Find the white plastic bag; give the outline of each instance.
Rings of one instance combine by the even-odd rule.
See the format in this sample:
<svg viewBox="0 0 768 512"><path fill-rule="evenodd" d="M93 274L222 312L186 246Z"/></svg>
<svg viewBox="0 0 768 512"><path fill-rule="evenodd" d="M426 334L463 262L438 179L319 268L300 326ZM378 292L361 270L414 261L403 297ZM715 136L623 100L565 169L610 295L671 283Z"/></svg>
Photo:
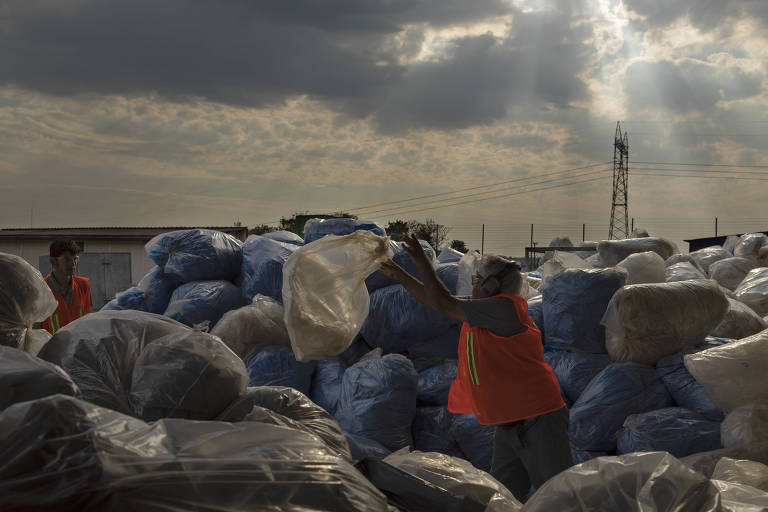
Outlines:
<svg viewBox="0 0 768 512"><path fill-rule="evenodd" d="M768 236L762 233L749 233L741 236L733 251L734 256L742 257L757 260L760 256L761 249L764 247L768 247Z"/></svg>
<svg viewBox="0 0 768 512"><path fill-rule="evenodd" d="M480 264L481 257L479 251L468 251L461 259L458 264L457 296L470 296L472 293L472 276L476 274Z"/></svg>
<svg viewBox="0 0 768 512"><path fill-rule="evenodd" d="M710 265L715 262L732 256L732 254L728 251L719 246L712 246L710 247L706 247L690 253L690 256L700 265L704 272L708 274Z"/></svg>
<svg viewBox="0 0 768 512"><path fill-rule="evenodd" d="M600 258L604 265L609 266L614 266L619 262L631 254L641 252L651 251L655 252L665 259L677 253L677 248L674 243L662 238L656 237L644 237L642 238L634 238L619 240L604 240L599 242L597 248Z"/></svg>
<svg viewBox="0 0 768 512"><path fill-rule="evenodd" d="M728 298L729 306L728 311L723 319L709 334L717 337L731 339L741 339L759 333L768 327L763 319L758 315L748 306L737 300Z"/></svg>
<svg viewBox="0 0 768 512"><path fill-rule="evenodd" d="M360 230L345 236L328 235L296 250L286 261L283 270L283 302L285 309L284 317L292 348L298 361L305 362L339 354L349 347L368 315L370 299L365 283L366 277L378 269L391 255L387 238L378 236L366 230Z"/></svg>
<svg viewBox="0 0 768 512"><path fill-rule="evenodd" d="M748 460L738 460L727 457L723 457L717 462L711 478L718 480L748 485L764 491L768 491L768 466L759 462Z"/></svg>
<svg viewBox="0 0 768 512"><path fill-rule="evenodd" d="M615 266L627 269L628 275L627 284L657 283L665 281L665 262L663 258L653 251L646 251L648 252L635 253L628 256Z"/></svg>
<svg viewBox="0 0 768 512"><path fill-rule="evenodd" d="M697 266L690 262L686 261L681 261L668 266L665 270L665 282L673 282L703 279L707 279L705 275L697 269Z"/></svg>
<svg viewBox="0 0 768 512"><path fill-rule="evenodd" d="M724 447L731 447L748 444L759 443L768 441L768 402L758 402L742 405L732 410L725 418L721 424L721 441Z"/></svg>
<svg viewBox="0 0 768 512"><path fill-rule="evenodd" d="M284 308L280 303L270 297L259 294L254 297L251 304L225 313L210 333L217 336L234 352L241 358L266 346L290 346L290 341L284 320Z"/></svg>
<svg viewBox="0 0 768 512"><path fill-rule="evenodd" d="M554 251L554 255L541 266L542 282L538 289L542 290L546 288L548 280L559 273L568 268L589 269L594 267L592 265L573 253L562 251Z"/></svg>
<svg viewBox="0 0 768 512"><path fill-rule="evenodd" d="M732 291L736 289L746 276L756 265L754 260L738 257L730 257L712 263L709 268L709 275L722 286Z"/></svg>
<svg viewBox="0 0 768 512"><path fill-rule="evenodd" d="M760 267L751 270L735 290L735 298L751 307L757 314L762 316L768 314L768 267Z"/></svg>

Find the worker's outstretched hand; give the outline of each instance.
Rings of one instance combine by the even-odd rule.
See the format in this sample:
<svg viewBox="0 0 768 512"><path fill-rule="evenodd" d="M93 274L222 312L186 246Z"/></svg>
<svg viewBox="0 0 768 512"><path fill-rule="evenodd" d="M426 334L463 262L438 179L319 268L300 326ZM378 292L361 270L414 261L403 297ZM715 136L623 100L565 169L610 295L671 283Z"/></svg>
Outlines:
<svg viewBox="0 0 768 512"><path fill-rule="evenodd" d="M390 259L381 264L380 272L386 276L397 281L402 281L402 277L406 274L406 271L396 263Z"/></svg>
<svg viewBox="0 0 768 512"><path fill-rule="evenodd" d="M415 234L407 234L404 239L403 248L416 265L422 264L431 265L431 263Z"/></svg>

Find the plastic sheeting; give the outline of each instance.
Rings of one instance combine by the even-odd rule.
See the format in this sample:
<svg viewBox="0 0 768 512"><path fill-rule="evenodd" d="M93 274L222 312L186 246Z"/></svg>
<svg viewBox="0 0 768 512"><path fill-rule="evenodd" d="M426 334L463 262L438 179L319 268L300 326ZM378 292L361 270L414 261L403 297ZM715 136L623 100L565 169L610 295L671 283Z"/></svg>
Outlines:
<svg viewBox="0 0 768 512"><path fill-rule="evenodd" d="M732 257L732 253L724 249L720 246L711 246L691 252L690 255L699 265L708 276L709 274L709 269L712 264L720 260Z"/></svg>
<svg viewBox="0 0 768 512"><path fill-rule="evenodd" d="M549 279L548 285L543 293L543 311L547 340L547 344L556 347L595 353L605 353L605 330L600 321L612 296L626 283L627 273L622 269L609 268L588 270L568 269Z"/></svg>
<svg viewBox="0 0 768 512"><path fill-rule="evenodd" d="M703 275L705 275L705 271L693 257L688 253L678 253L671 256L665 260L665 266L668 267L678 263L685 262L689 263L699 272Z"/></svg>
<svg viewBox="0 0 768 512"><path fill-rule="evenodd" d="M143 291L143 301L144 309L151 313L162 314L166 309L173 291L179 286L180 282L176 276L164 274L162 267L156 266L147 273L138 283L137 288Z"/></svg>
<svg viewBox="0 0 768 512"><path fill-rule="evenodd" d="M433 452L448 453L456 449L457 445L456 441L450 432L450 428L452 424L452 415L445 406L429 406L425 407L417 407L412 426L413 444L415 449L427 452Z"/></svg>
<svg viewBox="0 0 768 512"><path fill-rule="evenodd" d="M461 450L469 461L476 467L484 471L490 471L492 458L493 441L495 430L495 426L488 426L480 424L472 413L468 414L461 414L455 415L450 430L457 442Z"/></svg>
<svg viewBox="0 0 768 512"><path fill-rule="evenodd" d="M735 298L752 308L758 315L763 316L768 315L768 267L761 267L750 270L743 280L735 290Z"/></svg>
<svg viewBox="0 0 768 512"><path fill-rule="evenodd" d="M22 258L14 255L0 253L0 345L10 346L24 350L28 350L33 341L30 337L33 325L44 320L56 310L58 304L49 287L44 281L40 272Z"/></svg>
<svg viewBox="0 0 768 512"><path fill-rule="evenodd" d="M598 253L603 264L609 267L614 266L631 254L649 251L655 252L665 260L674 254L678 252L675 244L665 239L657 237L644 237L642 238L632 238L620 240L604 240L599 242L597 248Z"/></svg>
<svg viewBox="0 0 768 512"><path fill-rule="evenodd" d="M732 339L739 339L747 337L760 332L768 327L765 321L748 306L738 300L728 299L729 303L729 308L724 318L710 333L713 336Z"/></svg>
<svg viewBox="0 0 768 512"><path fill-rule="evenodd" d="M164 315L191 327L198 325L213 327L226 312L239 308L245 304L240 289L229 281L196 281L182 285L174 291L166 309Z"/></svg>
<svg viewBox="0 0 768 512"><path fill-rule="evenodd" d="M233 280L240 274L242 261L242 242L229 234L209 229L192 229L169 232L158 235L145 244L146 255L163 269L164 273L175 276L183 282L210 280Z"/></svg>
<svg viewBox="0 0 768 512"><path fill-rule="evenodd" d="M327 235L333 235L342 236L351 234L356 231L361 230L369 231L378 236L385 237L386 233L385 229L381 226L371 221L362 221L350 218L336 218L324 219L314 218L308 220L304 227L304 240L305 244L311 243Z"/></svg>
<svg viewBox="0 0 768 512"><path fill-rule="evenodd" d="M345 433L346 439L348 442L353 460L360 460L368 457L378 459L382 459L391 453L391 451L376 441L352 434Z"/></svg>
<svg viewBox="0 0 768 512"><path fill-rule="evenodd" d="M476 274L480 264L481 255L478 251L474 250L466 253L461 259L458 264L459 265L458 269L459 275L457 283L457 288L456 295L461 296L471 296L472 292L472 276Z"/></svg>
<svg viewBox="0 0 768 512"><path fill-rule="evenodd" d="M672 397L658 376L654 367L633 363L615 363L608 366L591 381L571 409L569 431L571 443L576 449L595 451L613 451L617 448L614 435L622 426L626 418L632 414L638 414L674 405Z"/></svg>
<svg viewBox="0 0 768 512"><path fill-rule="evenodd" d="M768 329L760 333L737 341L684 356L685 366L702 386L713 403L721 410L727 413L741 405L768 400L768 389L765 385L765 372L768 367Z"/></svg>
<svg viewBox="0 0 768 512"><path fill-rule="evenodd" d="M730 447L753 443L768 442L768 401L763 402L751 403L740 406L732 410L725 418L722 423L720 433L722 442L725 447Z"/></svg>
<svg viewBox="0 0 768 512"><path fill-rule="evenodd" d="M682 457L695 453L723 448L720 442L720 422L709 420L697 413L684 408L670 407L634 415L627 417L619 434L617 444L619 453L645 452L652 451L666 451L677 457Z"/></svg>
<svg viewBox="0 0 768 512"><path fill-rule="evenodd" d="M717 261L711 264L709 269L710 277L723 287L732 291L736 289L750 271L756 266L754 261L750 259L738 257L732 257Z"/></svg>
<svg viewBox="0 0 768 512"><path fill-rule="evenodd" d="M625 286L613 296L601 322L606 328L606 349L613 360L621 362L630 361L653 365L664 357L694 346L702 342L708 333L724 318L729 306L728 300L715 282L710 280L672 282Z"/></svg>
<svg viewBox="0 0 768 512"><path fill-rule="evenodd" d="M759 462L748 460L738 460L727 457L723 457L717 463L711 477L712 479L748 485L764 491L768 492L768 466Z"/></svg>
<svg viewBox="0 0 768 512"><path fill-rule="evenodd" d="M681 261L683 262L676 263L667 267L665 271L665 282L675 282L682 281L707 279L703 272L699 271L691 262Z"/></svg>
<svg viewBox="0 0 768 512"><path fill-rule="evenodd" d="M8 346L0 346L0 411L16 403L32 400L58 394L80 397L80 392L77 386L67 374L58 366L47 362L26 352Z"/></svg>
<svg viewBox="0 0 768 512"><path fill-rule="evenodd" d="M748 444L690 455L681 459L683 462L694 470L703 474L708 477L712 476L717 463L724 457L741 460L746 459L768 464L768 442Z"/></svg>
<svg viewBox="0 0 768 512"><path fill-rule="evenodd" d="M284 386L293 388L309 396L313 373L317 365L315 361L305 363L297 361L295 356L290 348L282 346L268 346L259 351L247 355L243 360L249 375L249 386Z"/></svg>
<svg viewBox="0 0 768 512"><path fill-rule="evenodd" d="M165 317L149 313L128 311L103 311L87 315L69 324L57 332L39 354L41 358L58 365L68 373L81 390L84 399L97 405L149 420L157 419L161 415L206 420L214 417L246 389L247 373L241 360L216 337L189 329L183 325Z"/></svg>
<svg viewBox="0 0 768 512"><path fill-rule="evenodd" d="M337 410L336 417L343 431L375 440L391 450L395 450L411 444L411 425L415 413L418 375L410 361L403 356L394 354L380 356L381 351L377 349L368 354L345 371L342 381L341 393Z"/></svg>
<svg viewBox="0 0 768 512"><path fill-rule="evenodd" d="M299 246L304 245L304 240L298 235L290 231L281 230L265 233L260 236L280 242ZM258 235L250 235L246 241L247 242L253 237Z"/></svg>
<svg viewBox="0 0 768 512"><path fill-rule="evenodd" d="M337 408L341 390L341 383L346 367L338 356L333 356L317 362L317 367L312 378L310 396L313 402L322 407L331 414L334 414Z"/></svg>
<svg viewBox="0 0 768 512"><path fill-rule="evenodd" d="M627 284L657 283L665 281L665 273L666 267L664 259L656 253L652 251L636 253L631 254L615 266L623 268L628 272Z"/></svg>
<svg viewBox="0 0 768 512"><path fill-rule="evenodd" d="M543 295L540 295L527 300L528 306L528 314L536 326L541 332L543 344L546 343L545 338L545 330L543 310Z"/></svg>
<svg viewBox="0 0 768 512"><path fill-rule="evenodd" d="M739 257L758 260L760 256L760 252L762 248L768 246L768 236L762 233L751 233L742 235L734 248L733 255Z"/></svg>
<svg viewBox="0 0 768 512"><path fill-rule="evenodd" d="M267 346L290 346L290 342L283 318L284 312L282 305L272 298L258 294L249 305L226 312L210 332L221 339L231 349L239 356L243 357L252 352L257 352Z"/></svg>
<svg viewBox="0 0 768 512"><path fill-rule="evenodd" d="M403 242L398 242L390 240L388 243L392 254L391 259L411 275L417 279L421 280L421 274L418 268L406 251L403 248ZM392 285L398 284L398 282L386 276L378 270L366 278L366 285L369 292ZM419 242L429 260L434 264L436 261L435 251L427 241L423 240L419 240Z"/></svg>
<svg viewBox="0 0 768 512"><path fill-rule="evenodd" d="M593 266L574 253L562 251L554 251L554 255L540 266L542 281L538 289L543 291L548 285L548 280L557 275L567 268L585 269L589 269Z"/></svg>
<svg viewBox="0 0 768 512"><path fill-rule="evenodd" d="M284 263L299 246L294 244L286 243L281 243L264 236L257 236L248 240L243 246L242 277L242 292L245 299L250 302L256 295L262 294L282 302L283 271Z"/></svg>
<svg viewBox="0 0 768 512"><path fill-rule="evenodd" d="M437 258L437 262L440 264L451 263L458 263L464 255L464 253L449 247L442 249Z"/></svg>
<svg viewBox="0 0 768 512"><path fill-rule="evenodd" d="M454 325L434 336L428 339L410 344L407 350L408 356L413 359L427 357L433 357L451 359L457 358L460 329L459 325Z"/></svg>
<svg viewBox="0 0 768 512"><path fill-rule="evenodd" d="M438 405L442 406L447 405L450 387L457 375L457 361L453 360L427 368L419 372L418 381L417 402L422 405Z"/></svg>
<svg viewBox="0 0 768 512"><path fill-rule="evenodd" d="M690 373L686 368L683 362L683 355L678 354L663 358L656 364L656 371L678 406L694 411L704 417L714 421L723 421L724 413L716 407L709 398L703 388Z"/></svg>
<svg viewBox="0 0 768 512"><path fill-rule="evenodd" d="M351 345L369 313L370 298L365 283L365 278L377 269L390 255L386 239L365 231L359 231L342 237L329 236L298 249L286 261L283 274L283 302L285 306L285 320L294 353L299 361L317 360L341 353Z"/></svg>
<svg viewBox="0 0 768 512"><path fill-rule="evenodd" d="M458 267L458 263L445 263L443 264L439 264L436 268L436 272L439 278L453 295L456 295L457 291L459 272Z"/></svg>
<svg viewBox="0 0 768 512"><path fill-rule="evenodd" d="M579 397L592 379L604 369L612 361L606 354L594 354L571 352L563 350L554 352L545 352L544 356L546 361L552 368L563 392L568 402L572 404L577 401Z"/></svg>

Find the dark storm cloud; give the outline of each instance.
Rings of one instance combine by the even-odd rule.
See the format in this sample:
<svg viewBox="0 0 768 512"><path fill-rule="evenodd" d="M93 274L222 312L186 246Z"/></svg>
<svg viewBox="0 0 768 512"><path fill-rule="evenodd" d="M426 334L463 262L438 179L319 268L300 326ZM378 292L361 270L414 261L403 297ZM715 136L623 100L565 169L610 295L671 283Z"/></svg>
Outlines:
<svg viewBox="0 0 768 512"><path fill-rule="evenodd" d="M754 18L768 24L768 3L764 0L672 0L624 0L624 4L628 9L646 18L642 23L650 27L664 27L673 23L681 17L686 16L692 25L700 29L707 30L722 26L726 27L735 18Z"/></svg>

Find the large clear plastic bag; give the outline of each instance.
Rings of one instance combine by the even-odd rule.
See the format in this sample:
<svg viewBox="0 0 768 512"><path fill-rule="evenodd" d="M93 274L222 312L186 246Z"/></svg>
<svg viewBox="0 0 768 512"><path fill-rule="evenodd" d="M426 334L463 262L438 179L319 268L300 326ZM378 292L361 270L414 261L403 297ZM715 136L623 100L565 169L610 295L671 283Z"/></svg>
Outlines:
<svg viewBox="0 0 768 512"><path fill-rule="evenodd" d="M768 315L768 267L760 267L750 270L735 291L735 298L751 307L760 316Z"/></svg>
<svg viewBox="0 0 768 512"><path fill-rule="evenodd" d="M80 397L80 392L77 386L67 374L59 366L52 364L21 350L5 346L0 346L0 411L16 403L58 394Z"/></svg>
<svg viewBox="0 0 768 512"><path fill-rule="evenodd" d="M429 452L449 453L456 450L458 446L456 441L450 432L450 428L452 423L452 415L445 406L428 406L424 407L417 407L412 426L413 442L413 447L417 450Z"/></svg>
<svg viewBox="0 0 768 512"><path fill-rule="evenodd" d="M710 277L723 287L732 291L736 289L746 276L756 265L754 261L750 259L738 257L730 257L715 262L710 265L709 270Z"/></svg>
<svg viewBox="0 0 768 512"><path fill-rule="evenodd" d="M665 239L657 237L645 237L641 238L632 238L620 240L605 240L598 243L597 250L601 261L606 267L614 266L631 254L649 251L655 252L665 260L674 254L678 252L675 244Z"/></svg>
<svg viewBox="0 0 768 512"><path fill-rule="evenodd" d="M219 231L207 229L191 229L170 232L157 235L144 246L147 256L163 269L164 273L175 276L183 282L211 280L233 280L240 274L242 261L242 242L230 235Z"/></svg>
<svg viewBox="0 0 768 512"><path fill-rule="evenodd" d="M216 324L210 332L221 339L231 349L239 356L243 357L252 352L257 352L268 346L290 346L290 341L284 320L284 307L273 298L261 295L256 295L250 304L243 307L226 312Z"/></svg>
<svg viewBox="0 0 768 512"><path fill-rule="evenodd" d="M764 442L768 442L768 401L763 402L751 403L739 406L728 413L722 423L720 432L723 446L728 447Z"/></svg>
<svg viewBox="0 0 768 512"><path fill-rule="evenodd" d="M566 269L589 269L593 268L591 264L587 262L574 253L562 251L554 251L554 255L540 266L542 281L538 289L543 291L548 285L549 280Z"/></svg>
<svg viewBox="0 0 768 512"><path fill-rule="evenodd" d="M255 236L248 239L242 248L243 256L242 272L243 280L241 285L244 298L249 301L260 294L282 301L283 271L284 263L299 246L295 244L280 242L264 236Z"/></svg>
<svg viewBox="0 0 768 512"><path fill-rule="evenodd" d="M720 246L711 246L691 252L690 255L699 265L708 276L709 274L709 269L712 264L720 260L732 257L732 253L724 249Z"/></svg>
<svg viewBox="0 0 768 512"><path fill-rule="evenodd" d="M760 258L762 248L768 246L768 236L762 233L751 233L742 235L734 248L733 254L734 256L757 260Z"/></svg>
<svg viewBox="0 0 768 512"><path fill-rule="evenodd" d="M762 512L768 509L768 492L749 485L721 480L713 478L710 482L710 490L709 488L710 499L702 510L706 512Z"/></svg>
<svg viewBox="0 0 768 512"><path fill-rule="evenodd" d="M728 299L729 303L729 308L724 318L709 334L713 336L730 339L739 339L747 337L762 331L768 327L765 321L748 306L738 300Z"/></svg>
<svg viewBox="0 0 768 512"><path fill-rule="evenodd" d="M327 235L344 236L360 230L365 231L369 231L378 236L385 237L387 233L383 227L372 221L362 221L350 218L336 218L324 219L314 218L309 220L305 223L304 230L304 240L305 244L309 244Z"/></svg>
<svg viewBox="0 0 768 512"><path fill-rule="evenodd" d="M364 230L344 236L328 236L300 248L289 257L285 264L283 272L283 303L285 307L285 321L294 353L299 361L317 360L339 354L349 347L369 313L370 298L365 283L365 278L377 269L390 255L387 239Z"/></svg>
<svg viewBox="0 0 768 512"><path fill-rule="evenodd" d="M711 477L713 479L752 486L758 489L768 492L768 466L759 462L748 460L738 460L727 457L723 457L717 463Z"/></svg>
<svg viewBox="0 0 768 512"><path fill-rule="evenodd" d="M656 283L665 281L665 262L663 258L653 251L631 254L615 266L626 269L628 273L627 284Z"/></svg>
<svg viewBox="0 0 768 512"><path fill-rule="evenodd" d="M459 296L471 296L472 292L472 277L476 274L480 264L481 256L479 252L475 250L466 253L460 260L458 264L458 277L456 295Z"/></svg>
<svg viewBox="0 0 768 512"><path fill-rule="evenodd" d="M240 289L229 281L218 280L216 281L200 281L190 282L182 285L173 292L164 315L191 327L196 326L213 327L226 312L243 306L245 302L242 297Z"/></svg>
<svg viewBox="0 0 768 512"><path fill-rule="evenodd" d="M0 253L0 345L11 346L26 351L33 341L30 337L33 325L46 319L56 310L58 304L49 287L44 281L40 272L22 258L14 255Z"/></svg>
<svg viewBox="0 0 768 512"><path fill-rule="evenodd" d="M722 448L720 437L720 422L709 420L695 412L681 407L671 407L628 416L619 432L617 444L618 452L623 454L644 451L666 451L677 457L682 457L695 453Z"/></svg>
<svg viewBox="0 0 768 512"><path fill-rule="evenodd" d="M714 421L722 421L725 415L711 401L702 387L684 366L682 353L663 358L657 363L656 368L657 373L674 399L675 403L679 406L696 412L704 417Z"/></svg>
<svg viewBox="0 0 768 512"><path fill-rule="evenodd" d="M696 267L692 262L682 261L677 263L667 266L665 270L665 282L675 282L693 280L701 280L706 279L705 274Z"/></svg>
<svg viewBox="0 0 768 512"><path fill-rule="evenodd" d="M345 436L350 448L352 459L356 461L369 457L377 459L382 459L391 453L391 451L379 443L377 441L353 434L345 433Z"/></svg>
<svg viewBox="0 0 768 512"><path fill-rule="evenodd" d="M708 333L724 319L729 306L728 300L715 282L708 280L671 282L624 286L612 298L600 323L605 326L607 351L613 360L621 362L630 361L653 365L664 357L694 346L702 342Z"/></svg>
<svg viewBox="0 0 768 512"><path fill-rule="evenodd" d="M753 402L768 401L768 388L765 384L765 374L768 367L768 329L752 336L733 342L684 356L684 362L687 369L703 387L711 400L719 409L727 413L739 406Z"/></svg>
<svg viewBox="0 0 768 512"><path fill-rule="evenodd" d="M299 362L289 347L277 346L268 346L259 351L248 354L243 360L249 375L249 386L284 386L293 388L309 396L313 374L317 365L317 361Z"/></svg>
<svg viewBox="0 0 768 512"><path fill-rule="evenodd" d="M591 380L612 362L607 354L591 354L561 350L553 352L545 352L544 356L546 361L552 368L568 403L572 404L576 402Z"/></svg>

